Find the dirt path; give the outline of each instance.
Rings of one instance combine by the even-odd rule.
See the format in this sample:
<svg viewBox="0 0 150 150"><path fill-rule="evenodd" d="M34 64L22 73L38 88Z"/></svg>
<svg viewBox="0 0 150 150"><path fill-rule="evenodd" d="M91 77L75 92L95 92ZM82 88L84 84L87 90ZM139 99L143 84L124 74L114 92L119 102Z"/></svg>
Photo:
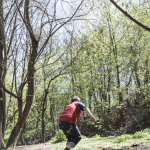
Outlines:
<svg viewBox="0 0 150 150"><path fill-rule="evenodd" d="M62 145L63 144L59 144L59 143L57 144L46 144L32 145L20 146L16 147L16 149L14 150L63 150ZM150 147L145 146L141 145L137 147L127 148L117 149L120 150L150 150ZM76 148L73 150L93 150L94 147L93 145L93 148ZM96 150L114 150L112 149L103 149L99 147L99 149L97 146Z"/></svg>
<svg viewBox="0 0 150 150"><path fill-rule="evenodd" d="M114 143L115 137L106 137L104 138L92 138L82 139L78 145L74 148L71 150L118 150L150 150L150 141L146 140L139 139L139 141L135 139L131 139L134 140L131 142L130 140L125 142L119 143ZM64 150L65 146L66 146L66 142L65 141L60 143L55 144L49 143L33 145L17 146L15 150ZM130 145L130 149L129 147Z"/></svg>
<svg viewBox="0 0 150 150"><path fill-rule="evenodd" d="M15 150L54 150L58 149L59 150L58 147L59 149L59 144L39 144L37 145L31 145L21 146L17 146Z"/></svg>

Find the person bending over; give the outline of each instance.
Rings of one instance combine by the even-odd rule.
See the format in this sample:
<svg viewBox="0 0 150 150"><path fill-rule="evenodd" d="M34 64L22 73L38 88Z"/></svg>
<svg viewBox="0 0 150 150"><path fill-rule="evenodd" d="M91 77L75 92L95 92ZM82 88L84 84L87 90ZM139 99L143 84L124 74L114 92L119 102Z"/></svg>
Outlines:
<svg viewBox="0 0 150 150"><path fill-rule="evenodd" d="M65 135L68 140L66 146L67 147L63 150L70 150L70 149L75 147L77 143L81 140L81 134L76 124L77 120L79 117L81 113L81 111L85 111L88 115L89 116L90 116L92 121L95 122L96 122L96 120L95 118L90 111L89 108L87 108L84 104L80 102L80 98L76 96L72 98L71 104L70 104L67 106L66 107L61 115L59 119L59 125L60 129L64 132Z"/></svg>

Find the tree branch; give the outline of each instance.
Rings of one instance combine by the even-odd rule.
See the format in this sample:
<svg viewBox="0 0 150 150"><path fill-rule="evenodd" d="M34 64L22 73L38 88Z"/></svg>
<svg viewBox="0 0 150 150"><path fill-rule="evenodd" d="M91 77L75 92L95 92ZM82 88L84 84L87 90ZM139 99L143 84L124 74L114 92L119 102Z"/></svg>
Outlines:
<svg viewBox="0 0 150 150"><path fill-rule="evenodd" d="M125 11L118 5L117 4L114 0L110 0L111 2L111 4L112 2L117 9L118 9L126 16L135 23L144 29L150 32L150 28L146 26L140 22L138 21L130 15Z"/></svg>
<svg viewBox="0 0 150 150"><path fill-rule="evenodd" d="M19 97L5 88L5 87L1 82L1 86L5 92L9 94L18 99L19 99Z"/></svg>
<svg viewBox="0 0 150 150"><path fill-rule="evenodd" d="M61 24L59 24L61 25L57 28L51 33L49 35L45 41L43 45L39 51L37 55L38 55L36 59L36 62L43 51L49 40L51 36L55 34L59 29L72 20L72 19L76 14L79 9L84 1L85 0L82 0L80 4L78 6L75 11L70 18Z"/></svg>

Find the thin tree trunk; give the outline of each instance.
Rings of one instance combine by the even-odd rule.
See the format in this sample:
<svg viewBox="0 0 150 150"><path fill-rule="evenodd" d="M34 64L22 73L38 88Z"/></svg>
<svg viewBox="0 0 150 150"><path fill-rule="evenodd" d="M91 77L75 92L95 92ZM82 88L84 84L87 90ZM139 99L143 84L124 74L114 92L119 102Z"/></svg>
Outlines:
<svg viewBox="0 0 150 150"><path fill-rule="evenodd" d="M0 86L0 149L3 149L4 147L4 130L3 126L4 118L4 108L5 110L4 106L3 91L2 87ZM0 33L0 83L1 81L0 85L2 83L2 77L3 69L2 65L3 61L2 54L3 47L2 43L2 39L1 32Z"/></svg>
<svg viewBox="0 0 150 150"><path fill-rule="evenodd" d="M108 102L109 106L108 107L108 114L110 114L110 110L111 108L110 109L111 103L110 92L110 88L111 82L110 84L111 80L111 74L110 76L111 72L111 69L108 69L108 86L107 90L108 96Z"/></svg>
<svg viewBox="0 0 150 150"><path fill-rule="evenodd" d="M25 123L22 131L20 135L21 145L26 145L26 143L24 139L23 133L25 132L26 124L27 123Z"/></svg>
<svg viewBox="0 0 150 150"><path fill-rule="evenodd" d="M119 104L122 104L123 98L122 94L120 90L120 84L121 86L120 81L120 74L118 62L117 57L118 59L118 51L115 39L115 35L113 29L111 29L111 26L109 22L108 23L109 30L110 40L112 48L115 61L116 74L117 78L117 84L118 94L119 100ZM123 121L123 114L122 109L119 110L120 116L121 121ZM110 21L111 23L111 19L110 17Z"/></svg>
<svg viewBox="0 0 150 150"><path fill-rule="evenodd" d="M45 90L45 94L43 95L45 95L43 100L42 109L42 141L44 144L45 140L45 113L46 109L45 105L47 101L48 90L46 88Z"/></svg>
<svg viewBox="0 0 150 150"><path fill-rule="evenodd" d="M4 115L4 108L2 94L2 90L0 90L0 149L2 150L4 147L5 146L4 141L4 131L3 127Z"/></svg>
<svg viewBox="0 0 150 150"><path fill-rule="evenodd" d="M148 58L146 58L145 63L146 71L144 75L144 85L147 85L149 82L149 70L148 65L149 67L149 62Z"/></svg>
<svg viewBox="0 0 150 150"><path fill-rule="evenodd" d="M2 150L5 146L4 142L4 138L6 123L6 100L5 93L2 88L2 84L6 84L4 83L5 79L5 70L3 68L3 62L4 64L3 60L4 62L3 55L4 50L3 47L3 40L4 42L3 38L4 38L2 34L3 27L2 29L3 21L3 0L1 0L0 3L0 27L1 25L0 34L0 149Z"/></svg>

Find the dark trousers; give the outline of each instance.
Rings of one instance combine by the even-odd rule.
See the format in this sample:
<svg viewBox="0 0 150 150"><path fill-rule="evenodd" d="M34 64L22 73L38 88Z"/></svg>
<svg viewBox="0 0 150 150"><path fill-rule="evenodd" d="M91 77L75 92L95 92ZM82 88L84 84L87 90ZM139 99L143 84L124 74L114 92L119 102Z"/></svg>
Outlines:
<svg viewBox="0 0 150 150"><path fill-rule="evenodd" d="M77 124L67 123L69 122L60 121L59 124L60 130L61 128L64 133L67 139L68 139L67 144L73 147L75 147L75 146L81 139L81 134L77 126L75 125Z"/></svg>

